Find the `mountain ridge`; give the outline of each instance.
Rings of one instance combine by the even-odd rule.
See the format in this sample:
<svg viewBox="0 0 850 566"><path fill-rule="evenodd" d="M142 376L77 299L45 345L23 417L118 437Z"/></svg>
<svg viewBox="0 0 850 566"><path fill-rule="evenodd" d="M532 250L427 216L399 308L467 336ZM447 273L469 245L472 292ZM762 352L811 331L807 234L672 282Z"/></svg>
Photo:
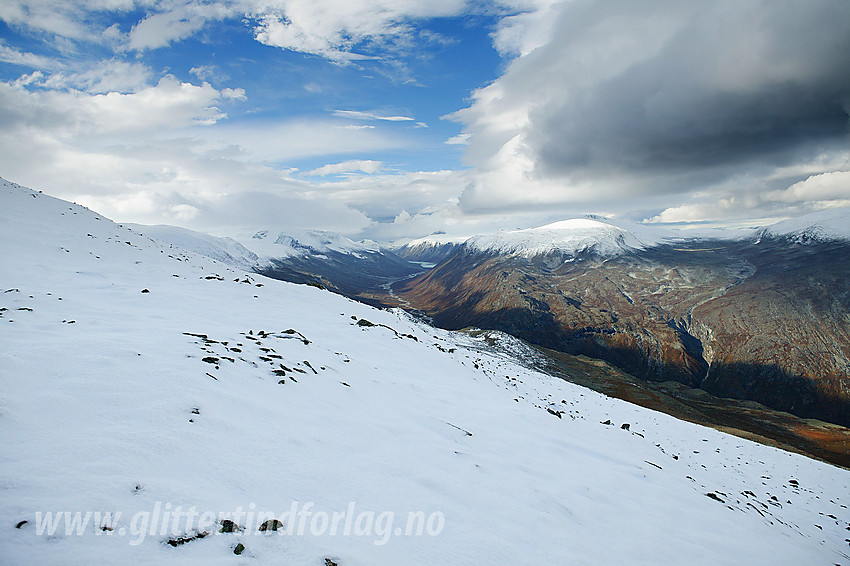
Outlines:
<svg viewBox="0 0 850 566"><path fill-rule="evenodd" d="M703 387L715 395L755 400L776 409L850 425L850 289L847 282L850 242L833 240L801 247L792 241L745 240L733 241L699 241L664 244L613 256L588 253L572 256L566 263L559 253L538 256L504 255L458 251L427 273L398 285L395 292L406 304L430 317L438 326L454 329L472 326L501 330L552 349L604 359L635 375L657 381L675 380L691 387ZM780 383L778 390L766 384Z"/></svg>

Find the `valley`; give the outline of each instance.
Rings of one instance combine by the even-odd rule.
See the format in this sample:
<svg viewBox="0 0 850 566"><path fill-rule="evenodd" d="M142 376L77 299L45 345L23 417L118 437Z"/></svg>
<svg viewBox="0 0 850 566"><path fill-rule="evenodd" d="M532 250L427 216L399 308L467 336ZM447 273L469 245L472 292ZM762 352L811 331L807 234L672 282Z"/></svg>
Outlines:
<svg viewBox="0 0 850 566"><path fill-rule="evenodd" d="M367 304L403 308L428 322L447 329L479 328L503 331L549 352L554 359L588 360L588 372L566 372L566 378L596 390L684 418L845 465L850 447L850 383L847 354L850 349L850 283L850 243L839 239L797 241L792 238L765 234L761 238L679 240L605 255L589 250L527 254L500 253L461 245L402 248L397 256L422 261L421 252L437 265L422 274L411 274L374 285L347 285L345 294ZM557 363L544 370L558 376ZM341 274L325 271L327 281Z"/></svg>

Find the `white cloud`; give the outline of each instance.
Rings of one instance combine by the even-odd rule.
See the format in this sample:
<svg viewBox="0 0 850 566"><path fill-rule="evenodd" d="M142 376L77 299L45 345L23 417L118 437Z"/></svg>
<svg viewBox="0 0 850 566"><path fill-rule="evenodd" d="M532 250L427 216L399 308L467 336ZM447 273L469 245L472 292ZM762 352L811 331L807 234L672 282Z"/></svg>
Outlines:
<svg viewBox="0 0 850 566"><path fill-rule="evenodd" d="M338 120L273 122L227 125L224 107L247 99L243 89L216 89L207 83L191 84L166 75L156 85L144 85L126 93L115 92L99 93L69 89L71 84L96 88L87 75L67 73L46 76L39 72L15 85L0 82L0 169L6 177L86 205L120 221L175 224L211 231L249 226L318 227L355 234L371 224L365 214L316 190L316 186L291 178L292 169L278 170L275 166L300 157L404 146L406 142L373 129L351 130L342 127ZM380 162L361 159L349 168L378 173Z"/></svg>
<svg viewBox="0 0 850 566"><path fill-rule="evenodd" d="M228 80L229 76L218 67L214 65L200 65L189 68L189 73L203 81L210 82L222 82Z"/></svg>
<svg viewBox="0 0 850 566"><path fill-rule="evenodd" d="M466 133L461 133L446 140L445 144L452 145L467 145L469 140L470 134Z"/></svg>
<svg viewBox="0 0 850 566"><path fill-rule="evenodd" d="M210 21L221 20L235 16L245 11L240 2L223 1L204 3L191 1L183 3L172 4L162 11L149 15L134 25L129 33L127 47L132 50L140 50L164 47L175 41L179 41L193 35L202 28Z"/></svg>
<svg viewBox="0 0 850 566"><path fill-rule="evenodd" d="M228 98L239 98L245 95L242 91L218 91L206 83L199 86L181 82L170 76L165 76L154 86L143 87L131 93L108 92L101 94L89 94L79 91L29 91L0 82L0 106L15 111L3 123L8 127L35 128L42 132L67 136L113 135L146 132L159 132L200 125L211 125L227 117L217 105Z"/></svg>
<svg viewBox="0 0 850 566"><path fill-rule="evenodd" d="M101 61L86 65L82 70L80 64L75 65L74 69L53 73L37 83L39 87L54 90L76 89L85 91L89 93L103 94L111 92L127 93L142 89L148 85L152 76L150 68L139 62L128 62L114 59L107 61Z"/></svg>
<svg viewBox="0 0 850 566"><path fill-rule="evenodd" d="M272 164L290 166L294 160L332 155L360 155L388 149L403 149L411 147L412 141L394 132L387 132L377 128L351 128L334 120L307 118L295 118L264 122L222 123L205 134L205 140L217 146L235 145L239 147L253 159Z"/></svg>
<svg viewBox="0 0 850 566"><path fill-rule="evenodd" d="M351 160L343 162L328 164L303 174L310 176L324 176L343 173L353 173L360 172L368 174L378 173L383 168L383 164L379 161L371 160Z"/></svg>
<svg viewBox="0 0 850 566"><path fill-rule="evenodd" d="M272 0L259 3L252 12L256 19L255 38L262 43L290 50L317 55L341 63L374 57L369 51L375 48L394 50L408 48L416 38L427 39L418 35L411 22L417 19L458 15L467 9L467 2L463 0L436 0L428 2L413 0Z"/></svg>
<svg viewBox="0 0 850 566"><path fill-rule="evenodd" d="M28 52L24 52L9 46L1 37L0 39L0 62L27 67L32 69L53 70L60 68L64 65L55 59L48 57L38 55Z"/></svg>
<svg viewBox="0 0 850 566"><path fill-rule="evenodd" d="M742 189L734 192L728 191L720 195L710 194L697 197L694 202L668 207L656 215L648 219L649 222L690 222L749 225L759 224L759 219L782 219L828 208L850 206L850 171L844 170L811 175L782 189L761 189L756 188ZM850 164L850 152L845 157L845 165Z"/></svg>
<svg viewBox="0 0 850 566"><path fill-rule="evenodd" d="M95 40L97 36L84 21L87 10L86 6L64 0L4 0L0 5L0 19L13 26L56 35L65 38L91 40Z"/></svg>
<svg viewBox="0 0 850 566"><path fill-rule="evenodd" d="M814 201L820 202L831 201L850 201L850 171L834 171L811 176L804 180L796 183L784 190L768 192L763 196L764 200L788 203L796 203Z"/></svg>
<svg viewBox="0 0 850 566"><path fill-rule="evenodd" d="M369 112L346 110L333 110L333 116L356 120L365 120L369 121L374 120L396 122L413 121L416 120L412 117L401 115L384 114L376 112Z"/></svg>

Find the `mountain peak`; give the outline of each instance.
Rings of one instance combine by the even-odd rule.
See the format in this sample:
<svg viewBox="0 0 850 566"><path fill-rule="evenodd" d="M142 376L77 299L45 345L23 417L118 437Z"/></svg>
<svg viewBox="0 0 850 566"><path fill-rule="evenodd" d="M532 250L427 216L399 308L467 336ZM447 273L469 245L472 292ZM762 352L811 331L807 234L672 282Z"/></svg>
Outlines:
<svg viewBox="0 0 850 566"><path fill-rule="evenodd" d="M490 235L475 236L466 242L466 246L475 251L528 257L557 253L574 256L586 252L591 252L603 255L618 255L625 251L644 248L645 244L629 231L606 222L585 217L562 220L538 227L509 231L503 231Z"/></svg>

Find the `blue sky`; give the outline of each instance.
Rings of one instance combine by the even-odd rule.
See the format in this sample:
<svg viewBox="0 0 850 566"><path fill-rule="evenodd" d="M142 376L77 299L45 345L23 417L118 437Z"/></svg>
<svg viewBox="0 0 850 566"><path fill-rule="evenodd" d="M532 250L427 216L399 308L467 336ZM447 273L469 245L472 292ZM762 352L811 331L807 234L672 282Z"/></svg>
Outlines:
<svg viewBox="0 0 850 566"><path fill-rule="evenodd" d="M120 221L174 224L219 233L256 229L319 228L383 240L417 237L439 230L458 235L537 225L586 213L605 214L639 222L729 226L756 225L850 203L850 157L848 135L850 95L850 3L839 0L784 4L763 0L703 2L555 0L147 0L5 0L0 7L0 176L78 202Z"/></svg>

